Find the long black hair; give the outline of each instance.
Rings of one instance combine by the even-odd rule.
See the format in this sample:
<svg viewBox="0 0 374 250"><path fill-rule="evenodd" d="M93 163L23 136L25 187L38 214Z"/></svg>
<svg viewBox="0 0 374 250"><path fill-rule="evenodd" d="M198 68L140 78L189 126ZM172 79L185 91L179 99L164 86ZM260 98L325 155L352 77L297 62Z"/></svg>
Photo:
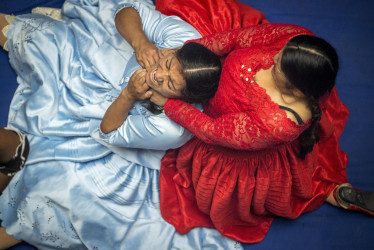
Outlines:
<svg viewBox="0 0 374 250"><path fill-rule="evenodd" d="M201 103L206 101L213 97L218 87L222 68L221 64L220 57L202 45L194 42L189 42L176 52L176 57L181 65L182 74L186 82L186 86L182 91L182 99L187 102L194 103Z"/></svg>
<svg viewBox="0 0 374 250"><path fill-rule="evenodd" d="M301 148L300 149L299 157L304 159L307 153L312 151L315 143L319 142L318 129L318 125L321 118L322 112L319 106L319 101L321 97L332 90L335 85L335 81L339 66L337 53L333 47L323 39L317 37L306 35L300 35L291 39L284 48L281 60L281 68L289 83L301 91L306 97L312 113L312 121L311 126L302 133L299 138Z"/></svg>
<svg viewBox="0 0 374 250"><path fill-rule="evenodd" d="M189 103L203 103L212 98L217 90L220 78L222 68L221 64L220 57L202 45L194 42L189 42L176 51L175 55L181 66L181 73L186 83L185 87L182 91L182 100ZM158 114L162 112L162 108L148 101L143 104L151 113Z"/></svg>

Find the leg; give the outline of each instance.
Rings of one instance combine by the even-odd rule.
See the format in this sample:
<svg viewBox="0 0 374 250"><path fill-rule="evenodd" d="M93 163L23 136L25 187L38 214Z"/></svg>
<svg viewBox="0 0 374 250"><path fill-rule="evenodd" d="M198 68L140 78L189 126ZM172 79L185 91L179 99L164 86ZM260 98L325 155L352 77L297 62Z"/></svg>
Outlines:
<svg viewBox="0 0 374 250"><path fill-rule="evenodd" d="M1 226L0 231L0 249L6 249L15 245L21 242L21 241L14 239L13 236L7 234L4 227L3 229Z"/></svg>
<svg viewBox="0 0 374 250"><path fill-rule="evenodd" d="M15 154L17 148L20 143L20 139L18 135L14 132L12 130L8 130L3 128L0 128L0 163L4 163L10 161L13 157Z"/></svg>
<svg viewBox="0 0 374 250"><path fill-rule="evenodd" d="M364 192L355 188L348 183L343 183L345 184L337 185L335 188L330 194L326 200L330 204L341 207L345 209L352 210L368 214L374 216L374 192Z"/></svg>
<svg viewBox="0 0 374 250"><path fill-rule="evenodd" d="M0 128L0 171L3 171L2 167L4 167L4 163L8 163L14 161L15 156L19 155L19 149L25 148L21 146L25 143L23 142L23 138L27 139L16 132L8 129ZM11 236L6 233L5 228L0 227L0 249L6 249L17 244L21 242L21 241L15 239ZM10 181L12 177L3 173L0 173L0 193L3 191Z"/></svg>
<svg viewBox="0 0 374 250"><path fill-rule="evenodd" d="M20 140L17 134L12 131L4 129L5 128L0 128L0 164L2 163L9 162L13 157L16 151L16 149L20 143ZM10 181L12 177L4 174L0 172L0 194L4 190Z"/></svg>
<svg viewBox="0 0 374 250"><path fill-rule="evenodd" d="M9 183L11 181L12 177L4 174L2 173L0 173L0 196Z"/></svg>
<svg viewBox="0 0 374 250"><path fill-rule="evenodd" d="M5 14L0 13L0 46L3 47L7 40L7 37L3 33L2 31L8 24L7 20L5 18Z"/></svg>
<svg viewBox="0 0 374 250"><path fill-rule="evenodd" d="M0 13L0 45L4 50L8 51L7 44L8 39L7 39L6 35L9 30L9 25L15 18L15 16L9 15L4 14Z"/></svg>
<svg viewBox="0 0 374 250"><path fill-rule="evenodd" d="M338 187L338 185L336 185L336 187L334 189L329 195L326 200L326 202L334 206L339 207L341 206L337 203L337 202L334 197L334 193L335 191Z"/></svg>
<svg viewBox="0 0 374 250"><path fill-rule="evenodd" d="M5 188L11 178L6 178L12 176L18 171L23 168L29 152L29 144L27 139L25 135L15 130L9 129L0 128L0 171L2 174L0 177L0 188ZM0 190L2 192L3 189Z"/></svg>

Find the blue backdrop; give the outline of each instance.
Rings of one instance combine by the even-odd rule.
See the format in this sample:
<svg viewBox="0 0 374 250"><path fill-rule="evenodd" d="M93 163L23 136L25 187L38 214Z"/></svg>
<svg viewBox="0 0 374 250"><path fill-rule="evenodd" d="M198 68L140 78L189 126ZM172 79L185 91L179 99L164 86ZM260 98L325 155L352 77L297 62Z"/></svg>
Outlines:
<svg viewBox="0 0 374 250"><path fill-rule="evenodd" d="M368 0L316 0L312 1L302 0L239 0L264 12L268 20L275 23L291 23L301 25L310 29L317 35L326 39L336 48L340 57L341 67L337 81L338 95L350 110L350 116L340 142L342 149L349 154L349 162L347 168L347 173L349 181L360 189L367 190L374 190L374 159L373 155L374 128L374 65L374 17L372 13L374 9L374 1ZM245 249L302 249L306 250L323 249L374 249L373 239L374 233L374 218L366 215L340 209L324 204L320 209L304 215L295 220L276 219L264 241L258 244L244 245ZM6 52L0 50L0 126L6 126L9 104L17 85L15 74L9 65ZM63 0L1 0L0 12L17 14L29 12L33 7L40 6L61 7ZM26 244L21 244L11 249L34 249Z"/></svg>

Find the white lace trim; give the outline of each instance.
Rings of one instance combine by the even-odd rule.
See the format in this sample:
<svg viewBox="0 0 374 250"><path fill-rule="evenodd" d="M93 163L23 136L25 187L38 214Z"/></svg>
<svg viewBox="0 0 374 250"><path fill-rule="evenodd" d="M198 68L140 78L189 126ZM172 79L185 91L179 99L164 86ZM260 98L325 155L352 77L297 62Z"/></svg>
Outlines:
<svg viewBox="0 0 374 250"><path fill-rule="evenodd" d="M33 9L32 8L32 13L36 14L40 14L51 17L52 18L59 21L62 21L61 9L44 7L37 7ZM9 31L9 24L14 21L16 17L12 15L5 15L5 18L8 23L2 30L2 34L3 33L6 38ZM9 51L8 47L7 46L7 41L6 41L3 47L4 50Z"/></svg>
<svg viewBox="0 0 374 250"><path fill-rule="evenodd" d="M33 11L30 11L34 14L40 14L51 17L52 18L59 21L62 21L61 10L61 9L45 7L37 7L31 10Z"/></svg>
<svg viewBox="0 0 374 250"><path fill-rule="evenodd" d="M3 35L6 37L9 30L9 25L6 25L2 30Z"/></svg>
<svg viewBox="0 0 374 250"><path fill-rule="evenodd" d="M15 20L15 16L13 15L5 15L5 18L6 20L9 24Z"/></svg>
<svg viewBox="0 0 374 250"><path fill-rule="evenodd" d="M8 23L8 25L5 26L2 30L3 35L6 37L7 37L7 34L9 30L9 24L14 21L15 20L15 16L11 15L5 15L5 18ZM3 49L7 51L9 51L7 45L7 40L4 44Z"/></svg>

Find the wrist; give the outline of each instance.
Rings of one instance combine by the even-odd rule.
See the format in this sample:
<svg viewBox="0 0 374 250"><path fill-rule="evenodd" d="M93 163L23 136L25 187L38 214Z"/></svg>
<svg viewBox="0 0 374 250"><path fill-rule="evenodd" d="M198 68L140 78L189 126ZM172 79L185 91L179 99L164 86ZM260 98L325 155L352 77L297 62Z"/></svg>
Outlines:
<svg viewBox="0 0 374 250"><path fill-rule="evenodd" d="M166 114L172 111L173 110L173 106L174 107L179 103L175 101L181 101L177 99L173 99L169 98L171 99L167 99L164 105L164 110Z"/></svg>
<svg viewBox="0 0 374 250"><path fill-rule="evenodd" d="M121 91L120 98L122 98L122 99L130 102L133 103L136 101L136 97L135 97L128 91L127 87L125 88Z"/></svg>
<svg viewBox="0 0 374 250"><path fill-rule="evenodd" d="M150 43L146 37L142 37L140 34L138 37L138 39L134 40L131 45L135 51L136 52L138 51L148 43Z"/></svg>

